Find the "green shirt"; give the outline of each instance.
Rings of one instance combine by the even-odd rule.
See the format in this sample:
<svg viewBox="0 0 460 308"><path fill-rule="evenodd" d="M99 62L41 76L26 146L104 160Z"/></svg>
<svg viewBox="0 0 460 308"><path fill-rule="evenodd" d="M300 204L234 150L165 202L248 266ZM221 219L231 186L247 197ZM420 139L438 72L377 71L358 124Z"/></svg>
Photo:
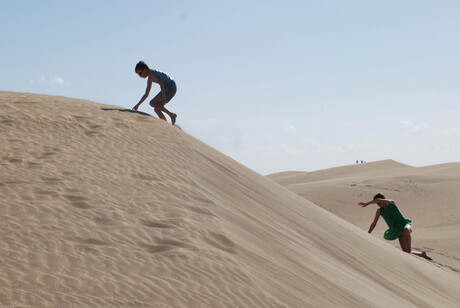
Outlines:
<svg viewBox="0 0 460 308"><path fill-rule="evenodd" d="M387 204L386 208L382 207L380 209L380 214L384 219L388 225L389 229L385 231L384 236L385 240L395 240L404 232L404 228L407 224L412 225L412 220L404 217L399 210L396 204Z"/></svg>

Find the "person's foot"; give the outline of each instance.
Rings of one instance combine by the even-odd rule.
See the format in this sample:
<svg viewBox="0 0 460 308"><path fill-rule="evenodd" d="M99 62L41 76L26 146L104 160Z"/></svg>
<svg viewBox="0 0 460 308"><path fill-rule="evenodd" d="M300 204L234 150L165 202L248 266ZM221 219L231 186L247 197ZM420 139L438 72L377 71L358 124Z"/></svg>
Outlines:
<svg viewBox="0 0 460 308"><path fill-rule="evenodd" d="M433 259L427 255L425 251L422 251L421 256L426 259L431 261Z"/></svg>
<svg viewBox="0 0 460 308"><path fill-rule="evenodd" d="M174 125L176 121L177 115L178 114L172 113L171 118L172 125Z"/></svg>

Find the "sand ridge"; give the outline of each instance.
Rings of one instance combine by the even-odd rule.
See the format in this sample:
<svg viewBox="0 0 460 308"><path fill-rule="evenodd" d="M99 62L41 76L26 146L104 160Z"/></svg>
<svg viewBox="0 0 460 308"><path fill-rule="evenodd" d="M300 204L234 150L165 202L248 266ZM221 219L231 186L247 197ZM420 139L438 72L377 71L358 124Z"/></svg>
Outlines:
<svg viewBox="0 0 460 308"><path fill-rule="evenodd" d="M460 300L458 289L460 278L455 273L403 253L369 235L362 230L270 180L248 169L177 128L148 115L77 99L31 94L0 92L0 169L1 260L0 301L1 306L141 306L164 307L306 307L310 306L403 307L437 306L454 307Z"/></svg>

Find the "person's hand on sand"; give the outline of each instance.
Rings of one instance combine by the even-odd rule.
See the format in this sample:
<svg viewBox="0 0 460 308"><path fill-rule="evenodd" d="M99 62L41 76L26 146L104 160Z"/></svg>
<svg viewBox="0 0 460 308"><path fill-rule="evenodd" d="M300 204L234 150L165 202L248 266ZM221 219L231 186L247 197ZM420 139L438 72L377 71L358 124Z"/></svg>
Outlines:
<svg viewBox="0 0 460 308"><path fill-rule="evenodd" d="M357 204L360 205L358 206L364 207L368 205L368 203L366 202L361 202Z"/></svg>

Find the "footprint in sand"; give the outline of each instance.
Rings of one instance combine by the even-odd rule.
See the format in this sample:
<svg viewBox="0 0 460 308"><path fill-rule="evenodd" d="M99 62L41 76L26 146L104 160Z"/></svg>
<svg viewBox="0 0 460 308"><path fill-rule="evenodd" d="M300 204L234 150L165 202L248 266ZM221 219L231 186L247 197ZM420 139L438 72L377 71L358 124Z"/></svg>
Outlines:
<svg viewBox="0 0 460 308"><path fill-rule="evenodd" d="M173 249L176 247L169 245L152 245L141 243L138 244L142 247L143 247L143 249L150 253L158 253L168 251Z"/></svg>
<svg viewBox="0 0 460 308"><path fill-rule="evenodd" d="M108 242L94 238L86 238L76 237L74 238L68 239L72 242L82 245L87 245L104 246L108 246L112 244Z"/></svg>
<svg viewBox="0 0 460 308"><path fill-rule="evenodd" d="M140 219L138 220L140 224L146 226L146 227L157 228L172 228L175 226L168 224L164 223L150 220L146 220Z"/></svg>
<svg viewBox="0 0 460 308"><path fill-rule="evenodd" d="M63 197L70 201L70 205L80 209L89 209L94 207L92 206L86 202L88 199L82 196L74 195L64 195Z"/></svg>
<svg viewBox="0 0 460 308"><path fill-rule="evenodd" d="M147 252L152 253L158 253L167 251L180 248L185 248L193 250L197 248L193 246L183 242L175 240L162 240L157 243L157 245L153 245L144 243L139 243L140 246L144 248Z"/></svg>
<svg viewBox="0 0 460 308"><path fill-rule="evenodd" d="M63 181L62 178L56 177L41 177L42 181L46 183L48 185L54 185Z"/></svg>
<svg viewBox="0 0 460 308"><path fill-rule="evenodd" d="M236 253L235 247L236 249L236 247L235 243L226 236L224 234L220 234L215 232L210 232L208 237L205 238L205 241L212 246L218 249L234 254Z"/></svg>

